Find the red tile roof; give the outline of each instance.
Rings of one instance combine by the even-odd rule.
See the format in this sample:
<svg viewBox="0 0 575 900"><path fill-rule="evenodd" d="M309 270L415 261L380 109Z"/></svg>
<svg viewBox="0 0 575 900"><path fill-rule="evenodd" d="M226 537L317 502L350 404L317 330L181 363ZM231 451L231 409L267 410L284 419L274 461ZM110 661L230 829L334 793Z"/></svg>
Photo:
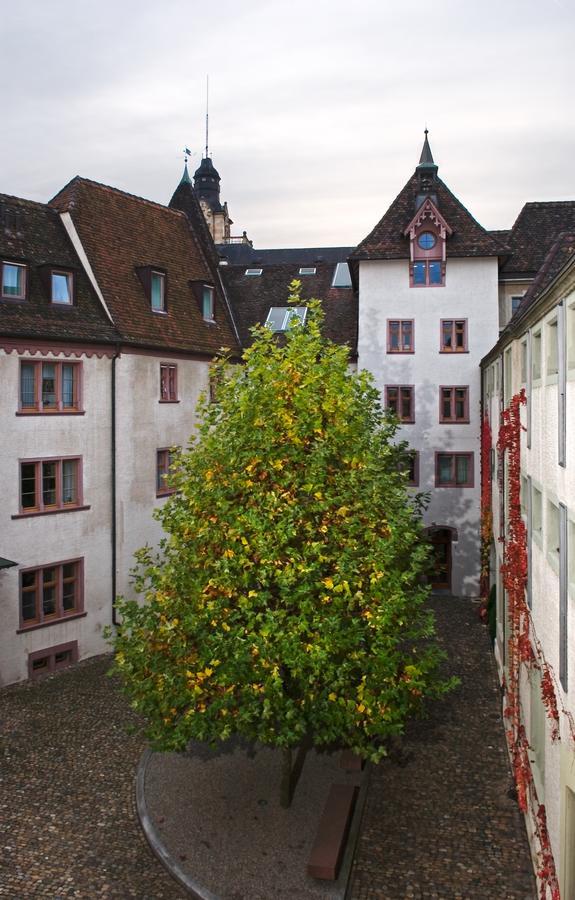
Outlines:
<svg viewBox="0 0 575 900"><path fill-rule="evenodd" d="M415 201L419 186L418 175L414 173L382 218L368 236L362 241L351 255L351 259L384 259L409 258L410 250L408 237L403 237L403 232L415 215ZM503 256L507 253L505 246L480 225L438 177L434 182L432 192L437 198L437 208L453 230L453 235L447 239L447 257L470 257Z"/></svg>
<svg viewBox="0 0 575 900"><path fill-rule="evenodd" d="M53 208L70 213L107 305L124 342L144 347L169 349L212 356L224 345L237 354L238 347L229 313L214 269L208 262L209 251L202 248L197 234L192 229L185 213L77 176L50 201ZM167 275L167 314L154 312L137 272L138 267L150 267L165 271ZM192 287L193 282L213 283L216 289L215 325L205 322Z"/></svg>
<svg viewBox="0 0 575 900"><path fill-rule="evenodd" d="M524 205L506 240L512 254L500 271L503 276L524 276L532 279L541 267L550 248L560 233L575 231L575 201L552 201L548 202L531 202Z"/></svg>

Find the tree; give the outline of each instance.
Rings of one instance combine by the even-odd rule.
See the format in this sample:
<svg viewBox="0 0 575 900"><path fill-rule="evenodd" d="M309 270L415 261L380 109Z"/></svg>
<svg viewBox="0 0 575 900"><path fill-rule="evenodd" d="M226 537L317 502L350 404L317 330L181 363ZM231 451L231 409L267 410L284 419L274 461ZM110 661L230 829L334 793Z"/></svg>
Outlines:
<svg viewBox="0 0 575 900"><path fill-rule="evenodd" d="M145 715L152 744L163 750L182 750L190 740L217 741L233 734L288 750L307 740L316 746L340 745L376 762L386 751L386 740L402 732L407 718L421 709L423 698L438 696L450 687L437 673L441 653L432 641L433 623L421 577L429 553L422 537L419 501L408 496L405 448L392 443L398 423L382 409L368 373L350 373L347 350L321 338L321 304L311 301L305 326L295 318L284 337L258 326L240 367L223 360L216 364L217 403L202 399L197 439L174 462L172 484L176 491L156 513L166 534L157 557L148 548L139 552L136 587L144 602L120 601L122 625L115 638L116 662L134 707ZM298 282L293 282L290 302L301 304Z"/></svg>

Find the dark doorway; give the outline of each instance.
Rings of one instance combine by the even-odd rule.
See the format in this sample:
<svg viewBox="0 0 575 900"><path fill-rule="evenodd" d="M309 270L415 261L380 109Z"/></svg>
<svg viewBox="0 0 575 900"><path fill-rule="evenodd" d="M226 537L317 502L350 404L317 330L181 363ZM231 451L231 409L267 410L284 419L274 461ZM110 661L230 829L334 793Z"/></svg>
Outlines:
<svg viewBox="0 0 575 900"><path fill-rule="evenodd" d="M432 548L431 568L429 578L432 589L451 590L452 548L452 530L449 528L442 528L437 527L429 529L428 533Z"/></svg>

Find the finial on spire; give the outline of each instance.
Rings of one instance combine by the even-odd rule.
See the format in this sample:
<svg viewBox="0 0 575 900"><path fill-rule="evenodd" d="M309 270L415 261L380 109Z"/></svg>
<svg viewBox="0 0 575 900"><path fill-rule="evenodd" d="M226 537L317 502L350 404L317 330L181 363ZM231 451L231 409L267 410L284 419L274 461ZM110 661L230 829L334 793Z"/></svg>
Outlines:
<svg viewBox="0 0 575 900"><path fill-rule="evenodd" d="M181 183L187 183L191 184L192 182L188 170L188 158L192 155L190 150L185 146L184 151L184 158L185 162L184 167L184 172L181 179Z"/></svg>
<svg viewBox="0 0 575 900"><path fill-rule="evenodd" d="M205 158L208 158L208 148L209 144L208 142L209 110L209 75L206 75L206 133L205 154Z"/></svg>
<svg viewBox="0 0 575 900"><path fill-rule="evenodd" d="M424 136L425 134L424 142L419 162L419 166L435 166L431 150L428 139L428 133L429 133L427 125L424 130Z"/></svg>

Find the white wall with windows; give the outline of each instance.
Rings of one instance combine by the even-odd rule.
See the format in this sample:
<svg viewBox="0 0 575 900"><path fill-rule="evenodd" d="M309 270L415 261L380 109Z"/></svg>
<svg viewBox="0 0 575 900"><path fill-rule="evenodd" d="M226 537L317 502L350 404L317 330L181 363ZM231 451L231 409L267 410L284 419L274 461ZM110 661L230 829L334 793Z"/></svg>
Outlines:
<svg viewBox="0 0 575 900"><path fill-rule="evenodd" d="M48 658L50 670L108 649L101 632L111 620L111 381L111 358L92 355L0 350L0 375L3 385L0 413L5 439L0 442L0 535L0 554L18 565L0 570L0 683L12 683L42 672Z"/></svg>
<svg viewBox="0 0 575 900"><path fill-rule="evenodd" d="M419 452L419 489L432 492L425 518L428 525L453 527L451 589L455 594L477 596L479 589L480 408L480 361L498 339L498 267L496 258L450 259L448 245L444 284L435 286L410 286L409 260L361 261L359 268L359 322L358 347L359 365L372 373L383 399L388 386L412 386L412 423L401 425L399 436ZM406 352L390 352L390 341L397 341L389 322L408 322L413 322L411 343ZM460 416L457 399L466 404L466 413ZM454 390L467 388L466 401ZM399 325L400 343L407 340ZM460 323L465 323L462 339ZM446 338L451 330L451 344ZM451 389L450 406L447 389Z"/></svg>

